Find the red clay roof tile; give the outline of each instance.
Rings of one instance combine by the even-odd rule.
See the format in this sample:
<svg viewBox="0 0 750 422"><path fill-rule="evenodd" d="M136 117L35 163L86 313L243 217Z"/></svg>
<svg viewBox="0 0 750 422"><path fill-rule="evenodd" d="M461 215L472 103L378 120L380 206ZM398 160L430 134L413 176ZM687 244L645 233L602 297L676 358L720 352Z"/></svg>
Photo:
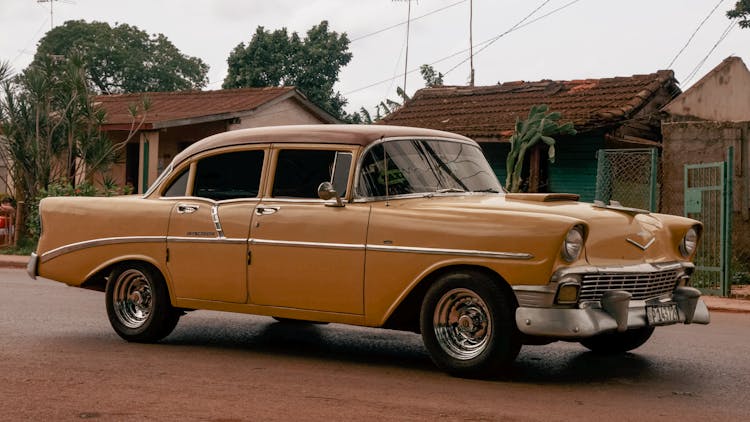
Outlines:
<svg viewBox="0 0 750 422"><path fill-rule="evenodd" d="M672 70L663 70L651 74L609 78L562 81L545 80L533 82L511 82L490 86L473 87L451 86L421 89L402 107L382 120L383 124L413 126L451 131L470 137L508 137L514 130L516 119L526 117L532 105L547 104L552 111L561 112L563 122L571 121L580 132L614 124L632 117L663 87L673 91L678 90Z"/></svg>
<svg viewBox="0 0 750 422"><path fill-rule="evenodd" d="M130 125L133 120L129 111L129 106L139 104L143 95L149 98L152 107L145 114L144 126L148 127L163 122L247 111L252 111L258 107L295 90L295 87L267 87L265 88L248 88L225 90L199 91L158 92L110 95L100 95L95 97L95 102L100 103L107 113L105 126L110 125L118 126Z"/></svg>

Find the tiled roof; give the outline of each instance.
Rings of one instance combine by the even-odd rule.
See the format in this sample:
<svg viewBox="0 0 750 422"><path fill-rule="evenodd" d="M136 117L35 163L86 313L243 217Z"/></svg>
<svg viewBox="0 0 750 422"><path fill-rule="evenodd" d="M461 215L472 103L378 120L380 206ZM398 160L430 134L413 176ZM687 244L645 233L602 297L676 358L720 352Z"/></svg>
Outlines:
<svg viewBox="0 0 750 422"><path fill-rule="evenodd" d="M551 111L561 112L563 122L572 121L579 132L612 125L632 117L664 86L673 95L679 92L672 70L663 70L652 74L609 78L563 81L511 82L490 86L474 87L452 86L421 89L402 107L382 120L386 124L412 126L445 130L472 137L508 138L513 132L517 118L526 118L532 105L548 104Z"/></svg>
<svg viewBox="0 0 750 422"><path fill-rule="evenodd" d="M156 127L166 122L200 118L210 116L230 116L235 113L251 111L285 95L294 95L295 87L268 87L264 88L248 88L225 90L199 91L156 92L128 94L106 95L97 96L94 101L100 104L107 111L105 127L110 126L129 126L133 120L129 111L129 107L140 104L142 96L147 96L151 104L150 108L145 114L143 129Z"/></svg>

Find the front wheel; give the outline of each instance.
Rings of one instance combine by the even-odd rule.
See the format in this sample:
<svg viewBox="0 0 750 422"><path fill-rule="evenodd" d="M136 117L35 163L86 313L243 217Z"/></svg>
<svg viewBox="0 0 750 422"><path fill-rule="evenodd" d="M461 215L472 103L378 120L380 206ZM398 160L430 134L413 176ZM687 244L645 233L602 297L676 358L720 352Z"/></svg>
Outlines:
<svg viewBox="0 0 750 422"><path fill-rule="evenodd" d="M165 337L173 331L182 313L171 305L166 284L161 274L151 267L141 263L129 263L117 267L110 275L106 289L106 308L110 323L117 334L127 341L147 343L155 342Z"/></svg>
<svg viewBox="0 0 750 422"><path fill-rule="evenodd" d="M422 305L420 317L420 326L424 343L432 359L438 367L455 376L474 378L484 378L496 375L508 366L516 358L521 346L520 335L515 322L515 300L499 286L497 281L479 272L467 271L443 276L429 288Z"/></svg>
<svg viewBox="0 0 750 422"><path fill-rule="evenodd" d="M615 332L602 334L582 340L580 343L587 348L596 353L601 354L608 355L624 353L639 347L648 341L654 331L654 327L646 327L633 329L623 332Z"/></svg>

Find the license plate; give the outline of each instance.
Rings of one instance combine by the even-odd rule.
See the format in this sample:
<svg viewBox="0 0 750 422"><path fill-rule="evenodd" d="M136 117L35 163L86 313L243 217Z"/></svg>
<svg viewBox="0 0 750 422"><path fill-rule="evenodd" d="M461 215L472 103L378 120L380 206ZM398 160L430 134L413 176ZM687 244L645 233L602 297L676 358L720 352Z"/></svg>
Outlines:
<svg viewBox="0 0 750 422"><path fill-rule="evenodd" d="M661 305L652 305L646 306L646 313L649 326L656 326L673 324L679 322L679 317L676 304L663 304Z"/></svg>

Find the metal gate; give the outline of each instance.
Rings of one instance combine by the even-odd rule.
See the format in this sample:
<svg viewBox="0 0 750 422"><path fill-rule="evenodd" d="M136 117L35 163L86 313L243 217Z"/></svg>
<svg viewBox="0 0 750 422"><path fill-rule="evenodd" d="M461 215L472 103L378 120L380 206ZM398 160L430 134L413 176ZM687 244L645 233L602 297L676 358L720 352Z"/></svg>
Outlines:
<svg viewBox="0 0 750 422"><path fill-rule="evenodd" d="M616 200L625 206L653 211L658 210L658 186L657 182L658 164L658 151L654 148L647 149L602 149L597 152L597 162L596 199L607 203L611 200Z"/></svg>
<svg viewBox="0 0 750 422"><path fill-rule="evenodd" d="M728 161L724 162L690 165L685 165L684 172L685 187L684 192L684 215L703 222L703 230L696 258L696 271L692 278L693 286L709 294L728 296L731 289L731 252L732 172L733 150L729 148Z"/></svg>

